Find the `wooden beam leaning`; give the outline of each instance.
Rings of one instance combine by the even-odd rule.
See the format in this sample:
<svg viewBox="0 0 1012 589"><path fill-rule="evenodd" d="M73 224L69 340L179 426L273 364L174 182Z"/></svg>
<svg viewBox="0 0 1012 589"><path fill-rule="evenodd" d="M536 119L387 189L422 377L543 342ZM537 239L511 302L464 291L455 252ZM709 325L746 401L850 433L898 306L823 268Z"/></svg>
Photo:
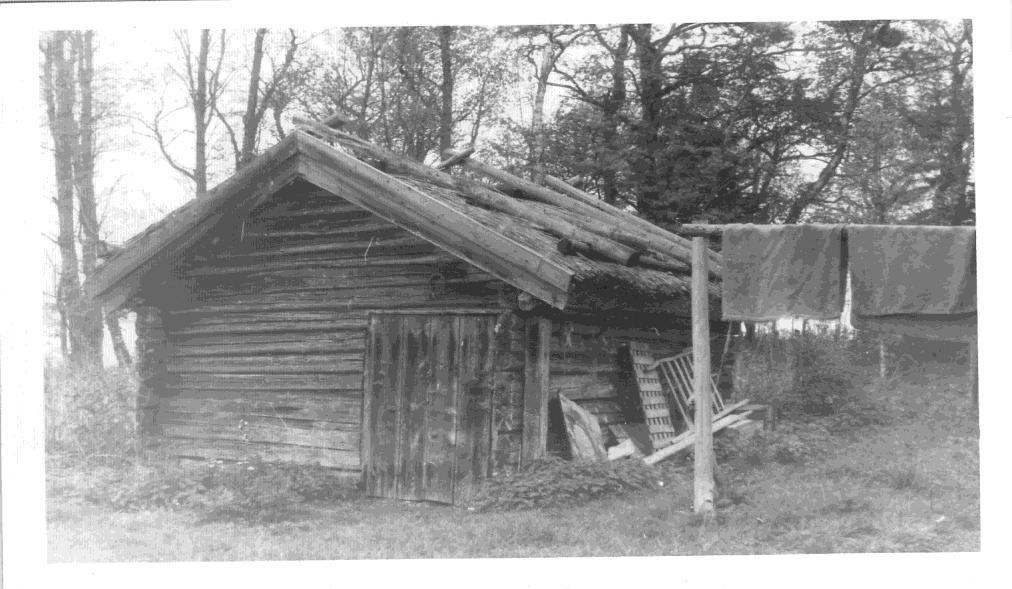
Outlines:
<svg viewBox="0 0 1012 589"><path fill-rule="evenodd" d="M490 230L486 226L448 206L444 203L401 182L352 157L333 149L311 135L296 132L304 156L300 161L301 170L306 179L428 241L438 240L440 246L522 290L529 292L557 308L565 308L572 272L527 247Z"/></svg>
<svg viewBox="0 0 1012 589"><path fill-rule="evenodd" d="M546 175L544 179L544 183L567 195L578 199L610 215L616 215L631 224L637 225L642 231L656 233L662 238L674 240L675 242L689 247L689 242L677 234L683 233L677 230L673 231L664 230L646 220L612 204L606 202L554 176ZM708 251L711 272L720 273L723 260L720 253ZM717 226L686 226L682 225L678 228L711 228ZM714 232L699 235L720 236L720 232ZM681 259L687 263L686 257Z"/></svg>
<svg viewBox="0 0 1012 589"><path fill-rule="evenodd" d="M632 265L640 253L636 249L588 231L567 220L554 216L544 216L540 210L532 210L528 203L518 201L471 180L451 175L420 163L415 162L349 134L338 131L328 131L327 136L354 152L374 158L388 166L394 171L422 179L441 187L461 192L468 198L485 207L518 217L556 236L586 243L596 255L624 265Z"/></svg>
<svg viewBox="0 0 1012 589"><path fill-rule="evenodd" d="M692 274L692 341L694 369L695 427L696 435L694 447L694 512L704 514L712 514L714 507L714 463L712 430L711 381L710 374L711 370L709 336L709 305L707 271L706 241L704 237L694 237L693 241Z"/></svg>
<svg viewBox="0 0 1012 589"><path fill-rule="evenodd" d="M462 161L462 166L477 173L499 181L511 188L521 191L533 200L559 207L584 217L583 224L591 220L606 227L604 235L609 238L635 247L648 248L686 262L691 259L691 248L687 240L664 230L641 218L606 204L611 210L587 203L583 198L573 198L513 175L507 172L471 159ZM719 254L707 250L710 261L710 270L715 277L720 277L721 263ZM445 156L453 156L454 152L448 152Z"/></svg>
<svg viewBox="0 0 1012 589"><path fill-rule="evenodd" d="M439 170L444 170L461 163L463 161L470 157L474 153L475 149L472 146L463 151L459 152L435 166Z"/></svg>
<svg viewBox="0 0 1012 589"><path fill-rule="evenodd" d="M551 188L561 193L584 202L589 205L607 212L620 212L620 209L602 201L596 198L592 195L575 187L560 179L546 174L545 177L545 184Z"/></svg>

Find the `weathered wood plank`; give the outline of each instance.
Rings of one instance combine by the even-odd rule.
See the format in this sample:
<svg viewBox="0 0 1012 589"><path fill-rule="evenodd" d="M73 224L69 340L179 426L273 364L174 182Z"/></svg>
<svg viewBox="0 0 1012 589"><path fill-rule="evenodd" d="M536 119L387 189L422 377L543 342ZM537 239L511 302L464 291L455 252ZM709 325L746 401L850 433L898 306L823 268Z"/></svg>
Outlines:
<svg viewBox="0 0 1012 589"><path fill-rule="evenodd" d="M166 376L166 388L171 389L266 390L329 390L362 391L362 375L360 371L342 373L294 374L227 374L205 373L171 373Z"/></svg>
<svg viewBox="0 0 1012 589"><path fill-rule="evenodd" d="M343 320L329 321L284 321L234 322L220 321L212 323L191 323L186 327L175 327L171 329L171 337L177 340L184 339L194 336L240 336L246 334L292 334L303 335L309 332L330 332L353 331L360 332L366 329L365 319L353 318Z"/></svg>
<svg viewBox="0 0 1012 589"><path fill-rule="evenodd" d="M403 331L404 342L402 350L404 370L401 389L401 402L398 434L398 474L397 497L401 499L416 500L424 499L424 491L422 487L423 472L422 474L426 413L425 408L426 394L431 376L431 370L429 350L430 339L426 328L432 325L417 317L405 316L400 319Z"/></svg>
<svg viewBox="0 0 1012 589"><path fill-rule="evenodd" d="M396 453L400 400L401 375L403 371L401 346L402 336L401 324L384 317L374 317L372 324L374 345L371 354L375 361L372 368L373 378L373 430L371 434L373 438L371 462L368 466L371 484L367 488L370 494L387 497L396 497L397 458Z"/></svg>
<svg viewBox="0 0 1012 589"><path fill-rule="evenodd" d="M193 285L187 293L189 297L205 301L213 301L235 297L256 297L279 296L298 298L313 298L324 297L334 300L354 300L364 295L371 296L384 290L402 292L401 300L413 296L425 299L436 300L447 294L464 297L471 296L478 302L495 303L498 296L498 282L484 275L446 278L433 271L424 275L406 276L374 277L351 279L347 282L320 277L277 280L249 278L226 283L216 282Z"/></svg>
<svg viewBox="0 0 1012 589"><path fill-rule="evenodd" d="M167 371L175 373L230 373L246 374L251 373L278 374L325 373L336 373L356 371L361 372L363 365L361 353L343 353L313 356L301 355L285 355L245 356L234 358L208 358L194 357L172 358L166 361Z"/></svg>
<svg viewBox="0 0 1012 589"><path fill-rule="evenodd" d="M286 426L279 421L272 423L258 420L252 421L238 421L234 424L224 425L212 422L180 423L174 420L158 421L164 435L170 437L187 438L203 440L231 440L257 443L295 445L316 448L359 452L359 433L337 430L296 428Z"/></svg>
<svg viewBox="0 0 1012 589"><path fill-rule="evenodd" d="M351 470L361 468L357 451L345 451L313 447L272 443L250 443L232 440L203 440L188 438L166 437L161 438L162 447L171 454L176 456L207 459L246 460L257 457L269 462L282 462L312 465Z"/></svg>
<svg viewBox="0 0 1012 589"><path fill-rule="evenodd" d="M189 264L179 270L181 274L188 277L207 276L215 276L304 269L312 270L373 268L393 274L409 271L417 267L428 267L443 262L457 260L452 255L420 251L388 258L373 256L366 258L360 256L341 258L298 260L286 260L282 262L268 261L230 265L213 264L215 265Z"/></svg>
<svg viewBox="0 0 1012 589"><path fill-rule="evenodd" d="M429 332L430 375L426 395L422 453L423 457L422 484L425 500L453 503L453 475L455 459L454 445L457 417L455 379L451 379L451 373L459 359L456 353L461 318L449 317L434 317L428 320Z"/></svg>
<svg viewBox="0 0 1012 589"><path fill-rule="evenodd" d="M707 276L708 272L708 252L705 237L693 237L692 242L692 308L693 329L692 333L695 410L694 423L696 433L694 447L694 512L702 514L712 514L714 507L714 461L712 432L711 377L709 314L709 304Z"/></svg>
<svg viewBox="0 0 1012 589"><path fill-rule="evenodd" d="M183 342L176 342L171 345L171 355L175 357L183 357L196 356L202 357L215 356L246 356L272 354L319 354L359 352L364 351L364 342L362 337L350 337L342 340L322 339L315 339L307 336L306 341L296 341L269 343L254 343L248 344L240 342L215 345L189 341Z"/></svg>
<svg viewBox="0 0 1012 589"><path fill-rule="evenodd" d="M307 392L287 393L235 391L210 391L190 389L180 392L178 396L165 397L161 400L158 417L168 414L202 416L227 415L243 415L255 418L281 419L322 424L318 427L331 427L324 424L345 424L356 427L360 423L361 401L357 394L345 396Z"/></svg>
<svg viewBox="0 0 1012 589"><path fill-rule="evenodd" d="M478 483L489 474L491 465L493 374L495 366L495 316L459 317L459 350L456 373L458 396L458 422L456 438L456 448L457 452L454 491L454 503L463 504L472 496Z"/></svg>
<svg viewBox="0 0 1012 589"><path fill-rule="evenodd" d="M551 346L551 320L544 317L533 317L526 320L525 325L526 346L524 360L523 436L522 459L524 463L542 458L547 450L548 410L548 402L550 394L550 370L549 357Z"/></svg>
<svg viewBox="0 0 1012 589"><path fill-rule="evenodd" d="M441 314L450 313L462 314L483 313L503 308L472 297L458 296L442 296L437 299L411 299L408 293L399 293L395 290L390 293L380 293L375 296L359 297L341 302L339 308L350 311L373 311L380 312L395 311L405 313L419 313L437 311ZM209 313L226 312L244 313L277 311L282 312L325 311L335 309L335 298L321 296L314 300L283 299L272 301L257 300L249 302L252 297L235 298L231 301L214 301L210 303L199 303L181 302L177 300L165 301L177 304L169 309L178 316L190 314L205 315Z"/></svg>

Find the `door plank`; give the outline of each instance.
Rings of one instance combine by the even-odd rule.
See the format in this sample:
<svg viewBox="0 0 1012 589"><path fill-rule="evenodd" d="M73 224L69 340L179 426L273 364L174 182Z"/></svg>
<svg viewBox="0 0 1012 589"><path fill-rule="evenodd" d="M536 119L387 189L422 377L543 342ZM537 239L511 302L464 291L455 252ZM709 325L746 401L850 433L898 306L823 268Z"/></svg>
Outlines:
<svg viewBox="0 0 1012 589"><path fill-rule="evenodd" d="M404 358L404 370L401 389L401 416L398 437L398 447L400 451L398 458L399 472L397 497L404 500L424 500L423 482L424 446L425 442L427 393L432 377L432 370L430 350L431 342L431 323L424 318L416 316L404 316L401 320L403 327L404 341L402 351Z"/></svg>
<svg viewBox="0 0 1012 589"><path fill-rule="evenodd" d="M425 500L453 503L454 438L457 412L455 404L457 395L451 375L453 367L458 360L455 353L458 321L456 317L438 316L430 319L430 333L431 341L430 352L433 368L432 375L427 392L426 425L424 444L423 484Z"/></svg>
<svg viewBox="0 0 1012 589"><path fill-rule="evenodd" d="M401 345L400 322L387 317L373 317L373 331L371 356L373 360L371 372L373 397L371 405L372 441L367 473L367 495L396 498L396 437L398 416L400 368L401 358L400 349Z"/></svg>
<svg viewBox="0 0 1012 589"><path fill-rule="evenodd" d="M492 377L494 365L494 316L465 316L460 318L458 374L459 392L457 396L459 416L457 431L457 464L455 476L454 503L465 504L474 491L478 483L488 475L490 468L492 411Z"/></svg>

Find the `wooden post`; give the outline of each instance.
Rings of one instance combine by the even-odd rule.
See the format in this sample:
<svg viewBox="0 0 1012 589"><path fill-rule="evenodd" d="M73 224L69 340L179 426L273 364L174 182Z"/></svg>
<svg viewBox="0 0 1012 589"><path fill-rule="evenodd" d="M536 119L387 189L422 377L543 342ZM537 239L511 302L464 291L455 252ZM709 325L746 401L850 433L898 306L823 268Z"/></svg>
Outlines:
<svg viewBox="0 0 1012 589"><path fill-rule="evenodd" d="M712 434L712 417L710 381L711 362L710 362L707 246L705 237L694 237L692 241L692 342L694 370L695 425L696 433L694 452L694 512L704 514L712 514L714 507L714 464Z"/></svg>
<svg viewBox="0 0 1012 589"><path fill-rule="evenodd" d="M551 334L551 320L544 317L529 317L524 322L525 342L524 373L522 454L521 461L522 465L545 456L547 446L548 420L550 342Z"/></svg>

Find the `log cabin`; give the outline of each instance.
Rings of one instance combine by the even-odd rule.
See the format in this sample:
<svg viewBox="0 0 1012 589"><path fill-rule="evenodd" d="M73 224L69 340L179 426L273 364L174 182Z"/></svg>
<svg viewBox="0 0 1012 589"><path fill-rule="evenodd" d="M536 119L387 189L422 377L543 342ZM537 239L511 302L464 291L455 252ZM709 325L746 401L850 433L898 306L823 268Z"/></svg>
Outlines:
<svg viewBox="0 0 1012 589"><path fill-rule="evenodd" d="M216 188L186 204L131 239L86 282L84 291L107 307L136 311L139 383L138 420L145 440L176 456L207 459L283 461L329 467L361 480L371 496L461 503L484 477L511 471L550 452L566 453L556 399L561 393L594 414L602 426L644 422L630 376L629 344L637 341L660 354L676 353L691 344L687 241L573 189L568 195L499 171L495 185L463 153L454 156L461 173L452 173L406 160L343 131L332 121L304 125ZM720 333L718 284L711 282L713 332Z"/></svg>

